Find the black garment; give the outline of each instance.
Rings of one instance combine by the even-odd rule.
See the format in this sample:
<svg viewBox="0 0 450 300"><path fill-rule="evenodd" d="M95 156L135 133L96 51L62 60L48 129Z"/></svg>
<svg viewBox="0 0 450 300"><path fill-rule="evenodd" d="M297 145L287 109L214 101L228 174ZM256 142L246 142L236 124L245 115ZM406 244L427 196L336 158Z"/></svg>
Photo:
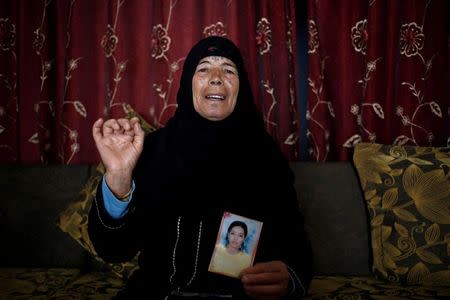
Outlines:
<svg viewBox="0 0 450 300"><path fill-rule="evenodd" d="M117 262L128 261L140 250L139 262L140 268L130 279L124 292L131 299L135 293L152 296L152 299L163 299L170 291L179 288L183 291L217 294L232 294L234 299L246 299L240 280L208 272L208 266L213 251L223 212L226 211L264 222L254 263L277 260L285 262L290 268L291 276L300 280L306 290L311 279L311 252L304 232L293 185L293 174L275 142L265 130L264 124L255 107L241 55L235 45L229 40L219 37L210 37L202 40L192 48L185 62L177 97L178 107L174 116L165 127L147 136L144 145L144 149L133 175L136 186L128 214L119 220L111 219L104 208L101 187L97 191L97 197L89 216L89 234L97 252L106 261ZM222 121L210 121L202 117L194 110L192 102L192 77L201 58L212 55L223 56L232 60L237 66L240 85L236 107L231 115ZM195 266L200 221L202 226L197 268ZM304 292L298 281L294 281L298 298ZM177 235L177 223L180 222L178 240ZM174 276L173 263L177 268ZM187 284L195 272L192 282Z"/></svg>

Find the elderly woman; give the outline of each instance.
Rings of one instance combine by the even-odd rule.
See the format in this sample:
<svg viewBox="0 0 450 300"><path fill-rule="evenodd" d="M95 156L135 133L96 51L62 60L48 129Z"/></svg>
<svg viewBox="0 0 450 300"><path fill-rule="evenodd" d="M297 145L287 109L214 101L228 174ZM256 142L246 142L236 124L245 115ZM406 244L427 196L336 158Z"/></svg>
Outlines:
<svg viewBox="0 0 450 300"><path fill-rule="evenodd" d="M106 171L89 216L89 234L97 252L105 261L120 262L130 260L139 252L139 267L129 279L124 290L117 295L117 299L172 299L186 297L208 299L280 299L289 298L296 299L305 294L311 278L311 261L309 245L304 234L293 185L293 176L288 163L271 137L265 130L263 120L256 109L241 54L238 49L230 40L220 37L208 37L198 42L189 53L184 64L177 98L178 108L165 127L145 137L137 119L121 119L97 120L93 126L93 135ZM264 222L254 264L243 271L239 280L208 271L208 265L214 250L216 237L224 210Z"/></svg>

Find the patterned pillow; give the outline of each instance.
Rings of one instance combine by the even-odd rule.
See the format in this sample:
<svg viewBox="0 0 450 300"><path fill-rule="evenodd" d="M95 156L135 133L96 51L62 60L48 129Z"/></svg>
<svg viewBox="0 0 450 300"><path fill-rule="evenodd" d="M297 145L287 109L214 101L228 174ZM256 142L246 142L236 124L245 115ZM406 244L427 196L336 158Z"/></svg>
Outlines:
<svg viewBox="0 0 450 300"><path fill-rule="evenodd" d="M439 286L450 284L450 148L440 148L409 146L391 146L378 144L360 143L355 146L353 160L357 170L370 216L373 259L372 269L377 277L391 281L406 284L419 284Z"/></svg>
<svg viewBox="0 0 450 300"><path fill-rule="evenodd" d="M95 197L97 186L101 181L105 170L103 164L98 164L95 172L89 179L80 193L80 197L69 204L67 208L60 214L56 225L63 231L67 233L84 248L88 251L99 261L112 269L113 272L122 278L128 278L137 267L137 255L132 261L124 263L106 263L98 256L89 238L87 228L88 215L90 210L93 198ZM138 114L130 107L124 107L128 118L137 117L140 119L142 127L146 134L155 131L155 128L149 124Z"/></svg>

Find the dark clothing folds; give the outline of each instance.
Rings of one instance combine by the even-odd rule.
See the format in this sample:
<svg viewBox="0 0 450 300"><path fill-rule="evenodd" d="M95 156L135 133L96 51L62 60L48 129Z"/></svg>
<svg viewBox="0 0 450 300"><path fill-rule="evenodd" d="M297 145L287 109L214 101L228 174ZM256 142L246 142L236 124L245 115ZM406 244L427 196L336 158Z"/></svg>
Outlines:
<svg viewBox="0 0 450 300"><path fill-rule="evenodd" d="M97 189L97 196L89 217L89 234L97 252L105 261L120 262L130 260L140 250L139 263L140 268L132 275L123 294L131 299L134 294L148 295L152 299L162 299L172 291L227 295L233 295L233 299L247 299L240 280L208 272L208 265L213 252L222 216L225 211L264 222L254 263L281 260L289 266L291 275L299 279L306 289L311 279L311 253L309 244L304 232L293 183L294 179L288 164L274 141L265 130L263 121L255 108L241 55L236 47L227 39L212 36L201 41L191 51L185 61L178 96L178 107L174 116L165 127L147 136L145 140L143 152L134 171L135 190L128 214L118 220L112 219L104 209L101 187ZM212 55L224 56L232 60L237 66L240 84L236 108L230 116L222 121L210 121L198 115L192 106L192 77L200 59ZM293 300L305 293L297 283Z"/></svg>

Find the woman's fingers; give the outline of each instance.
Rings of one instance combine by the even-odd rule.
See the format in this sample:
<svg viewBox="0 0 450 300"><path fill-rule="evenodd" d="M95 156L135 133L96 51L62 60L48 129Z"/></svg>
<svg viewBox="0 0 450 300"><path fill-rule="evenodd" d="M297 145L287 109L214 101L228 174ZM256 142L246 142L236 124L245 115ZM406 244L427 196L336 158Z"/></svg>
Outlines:
<svg viewBox="0 0 450 300"><path fill-rule="evenodd" d="M132 142L137 149L142 150L145 134L140 124L140 120L136 117L130 119L120 118L122 119L109 119L105 121L100 117L94 124L92 128L94 139L96 143L100 143L103 138L114 135L122 135L122 139L124 138L129 141Z"/></svg>
<svg viewBox="0 0 450 300"><path fill-rule="evenodd" d="M93 125L92 130L92 134L94 139L96 143L100 141L100 140L103 136L102 131L103 120L104 119L100 118L96 120L96 121Z"/></svg>
<svg viewBox="0 0 450 300"><path fill-rule="evenodd" d="M286 265L280 261L270 261L272 262L259 263L252 267L245 269L243 273L242 281L247 294L254 296L283 296L287 291L289 276Z"/></svg>
<svg viewBox="0 0 450 300"><path fill-rule="evenodd" d="M133 127L130 123L130 120L123 118L119 119L110 119L104 122L103 125L103 133L104 135L113 134L124 134L133 136Z"/></svg>
<svg viewBox="0 0 450 300"><path fill-rule="evenodd" d="M109 119L103 123L103 135L107 135L119 132L120 126L116 119Z"/></svg>
<svg viewBox="0 0 450 300"><path fill-rule="evenodd" d="M122 118L117 120L118 124L120 125L122 129L126 131L130 131L132 128L132 126L130 124L130 120Z"/></svg>
<svg viewBox="0 0 450 300"><path fill-rule="evenodd" d="M138 122L134 123L133 127L134 129L135 136L134 138L134 142L133 142L136 148L140 150L138 151L142 151L144 142L145 133L141 127L141 126L138 119Z"/></svg>

